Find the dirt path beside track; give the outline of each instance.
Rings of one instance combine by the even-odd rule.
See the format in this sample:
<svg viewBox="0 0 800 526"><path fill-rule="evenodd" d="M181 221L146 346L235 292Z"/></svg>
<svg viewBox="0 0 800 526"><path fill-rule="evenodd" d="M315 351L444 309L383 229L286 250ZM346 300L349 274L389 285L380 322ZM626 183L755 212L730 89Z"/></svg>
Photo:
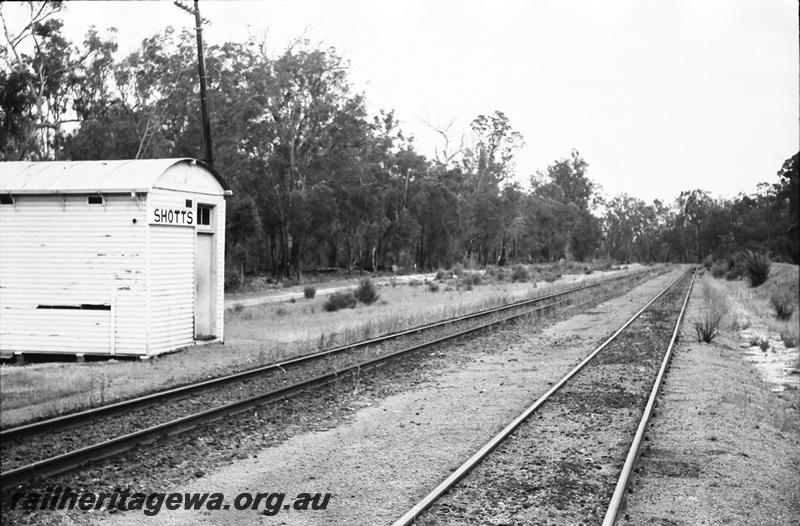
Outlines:
<svg viewBox="0 0 800 526"><path fill-rule="evenodd" d="M702 305L701 286L696 286L677 349L659 401L659 408L638 464L639 476L634 476L621 525L688 526L701 525L800 525L800 391L792 389L779 393L773 392L771 385L761 380L753 364L748 362L739 342L727 338L724 333L710 344L697 343L692 326Z"/></svg>

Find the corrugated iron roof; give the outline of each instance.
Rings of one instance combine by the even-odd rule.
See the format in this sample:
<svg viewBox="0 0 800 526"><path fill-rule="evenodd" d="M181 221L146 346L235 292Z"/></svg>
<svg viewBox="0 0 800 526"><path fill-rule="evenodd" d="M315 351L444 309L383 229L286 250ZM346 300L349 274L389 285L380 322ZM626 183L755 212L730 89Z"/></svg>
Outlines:
<svg viewBox="0 0 800 526"><path fill-rule="evenodd" d="M114 160L100 161L90 161L0 162L0 192L16 194L67 193L109 193L148 192L163 173L172 166L179 163L196 163L211 172L226 191L230 188L215 170L204 163L190 158L172 158L167 159Z"/></svg>

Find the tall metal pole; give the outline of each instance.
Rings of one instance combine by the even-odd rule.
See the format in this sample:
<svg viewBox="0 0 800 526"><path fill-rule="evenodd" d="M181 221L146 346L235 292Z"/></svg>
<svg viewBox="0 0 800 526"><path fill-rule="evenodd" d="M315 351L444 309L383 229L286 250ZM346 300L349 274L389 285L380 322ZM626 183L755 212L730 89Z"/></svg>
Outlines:
<svg viewBox="0 0 800 526"><path fill-rule="evenodd" d="M211 166L213 166L213 159L210 124L207 108L206 81L204 56L202 34L202 19L199 11L198 0L194 0L194 13L196 24L196 34L198 53L198 65L200 81L201 114L202 118L203 138L205 153L205 161Z"/></svg>

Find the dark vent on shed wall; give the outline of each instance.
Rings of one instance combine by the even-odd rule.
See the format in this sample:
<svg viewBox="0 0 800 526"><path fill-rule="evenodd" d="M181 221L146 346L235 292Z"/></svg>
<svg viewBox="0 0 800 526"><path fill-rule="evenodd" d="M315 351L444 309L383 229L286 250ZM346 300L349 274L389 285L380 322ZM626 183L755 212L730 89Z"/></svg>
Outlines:
<svg viewBox="0 0 800 526"><path fill-rule="evenodd" d="M83 304L79 305L38 305L36 309L50 309L73 310L106 310L110 311L111 309L110 305L100 304Z"/></svg>

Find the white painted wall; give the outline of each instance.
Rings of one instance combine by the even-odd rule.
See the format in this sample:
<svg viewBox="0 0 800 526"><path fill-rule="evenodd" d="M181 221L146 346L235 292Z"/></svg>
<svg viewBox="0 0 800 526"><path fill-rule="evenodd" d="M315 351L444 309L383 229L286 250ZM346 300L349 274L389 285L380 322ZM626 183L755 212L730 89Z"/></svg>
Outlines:
<svg viewBox="0 0 800 526"><path fill-rule="evenodd" d="M189 163L181 163L168 168L148 193L134 197L117 194L105 195L104 205L89 204L85 194L47 195L14 195L15 205L0 205L0 352L154 355L194 344L194 282L196 225L153 225L149 215L155 207L189 210L196 214L198 203L214 205L216 253L217 339L222 341L224 324L224 262L225 202L222 188L210 173ZM83 304L110 306L110 310L36 308L42 306L79 306ZM192 199L192 208L186 208L186 199Z"/></svg>
<svg viewBox="0 0 800 526"><path fill-rule="evenodd" d="M105 196L105 205L88 205L86 195L15 196L15 205L0 205L0 351L38 352L109 353L111 346L111 311L98 311L36 308L41 305L62 306L89 304L109 305L117 297L114 347L117 352L139 353L145 351L145 335L138 327L144 316L140 309L145 302L145 232L144 211L131 196L115 195Z"/></svg>
<svg viewBox="0 0 800 526"><path fill-rule="evenodd" d="M157 354L192 344L194 340L195 242L197 225L161 225L149 224L150 301L148 310L150 314L150 354ZM185 207L186 199L192 199L193 223L197 221L196 213L198 204L214 205L215 209L214 237L216 242L217 302L216 339L223 340L224 312L224 255L225 201L223 196L155 188L147 196L147 213L151 215L155 209L179 210Z"/></svg>

